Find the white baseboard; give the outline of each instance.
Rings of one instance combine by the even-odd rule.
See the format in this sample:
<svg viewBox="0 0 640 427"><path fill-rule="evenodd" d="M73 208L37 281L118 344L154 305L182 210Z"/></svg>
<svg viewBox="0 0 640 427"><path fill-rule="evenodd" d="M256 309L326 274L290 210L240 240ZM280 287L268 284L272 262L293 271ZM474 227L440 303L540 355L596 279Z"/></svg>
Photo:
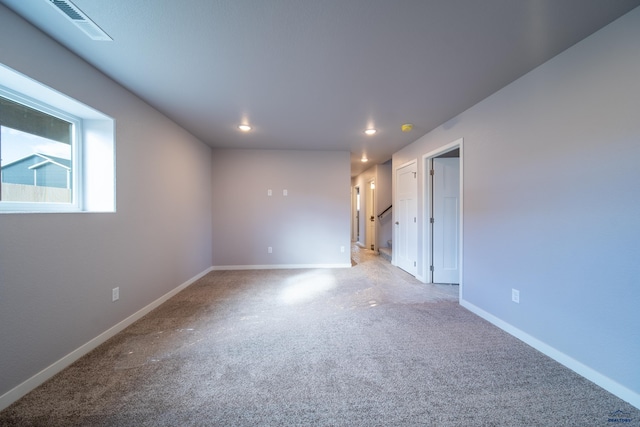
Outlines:
<svg viewBox="0 0 640 427"><path fill-rule="evenodd" d="M640 409L640 394L620 384L606 376L539 340L493 315L464 300L460 300L460 304L465 308L510 334L580 375L623 400Z"/></svg>
<svg viewBox="0 0 640 427"><path fill-rule="evenodd" d="M237 270L261 270L284 269L321 269L344 268L351 268L352 264L348 263L349 264L287 264L265 265L236 265L218 266L214 266L210 269L214 271Z"/></svg>
<svg viewBox="0 0 640 427"><path fill-rule="evenodd" d="M4 409L64 369L80 358L132 324L193 283L211 271L212 267L200 273L151 303L107 330L46 368L36 374L22 383L0 396L0 411Z"/></svg>

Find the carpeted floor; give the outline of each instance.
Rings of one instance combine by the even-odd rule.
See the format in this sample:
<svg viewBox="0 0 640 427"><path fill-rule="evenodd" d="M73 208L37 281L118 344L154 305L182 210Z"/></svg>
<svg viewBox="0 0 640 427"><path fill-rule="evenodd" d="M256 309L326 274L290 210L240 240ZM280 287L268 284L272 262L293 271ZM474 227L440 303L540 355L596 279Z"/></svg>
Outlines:
<svg viewBox="0 0 640 427"><path fill-rule="evenodd" d="M361 426L585 426L640 425L640 411L598 387L457 305L457 286L425 285L366 250L354 250L354 268L334 270L219 271L211 273L1 413L0 426L281 426L304 425Z"/></svg>

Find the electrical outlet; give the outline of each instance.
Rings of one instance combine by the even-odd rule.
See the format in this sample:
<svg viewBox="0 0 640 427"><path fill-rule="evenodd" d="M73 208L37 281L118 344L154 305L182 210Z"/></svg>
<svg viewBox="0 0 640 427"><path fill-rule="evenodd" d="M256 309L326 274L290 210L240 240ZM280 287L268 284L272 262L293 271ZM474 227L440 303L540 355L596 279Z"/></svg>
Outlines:
<svg viewBox="0 0 640 427"><path fill-rule="evenodd" d="M267 251L270 255L273 251L273 248L272 247L268 247L267 250Z"/></svg>
<svg viewBox="0 0 640 427"><path fill-rule="evenodd" d="M288 196L288 191L289 190L285 189L283 191L283 196Z"/></svg>
<svg viewBox="0 0 640 427"><path fill-rule="evenodd" d="M519 290L513 289L512 290L512 301L515 303L519 303L520 301L520 299Z"/></svg>
<svg viewBox="0 0 640 427"><path fill-rule="evenodd" d="M112 302L119 300L119 287L117 287L112 289Z"/></svg>
<svg viewBox="0 0 640 427"><path fill-rule="evenodd" d="M344 253L345 251L345 246L341 246L340 249L341 253Z"/></svg>
<svg viewBox="0 0 640 427"><path fill-rule="evenodd" d="M270 196L272 196L272 189L268 189L267 191L267 195Z"/></svg>

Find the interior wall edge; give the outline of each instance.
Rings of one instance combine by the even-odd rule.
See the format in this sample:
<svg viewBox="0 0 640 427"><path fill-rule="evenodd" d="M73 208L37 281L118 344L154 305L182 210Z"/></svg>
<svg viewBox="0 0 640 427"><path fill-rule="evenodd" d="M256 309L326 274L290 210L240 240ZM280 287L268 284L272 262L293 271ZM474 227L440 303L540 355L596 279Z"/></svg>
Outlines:
<svg viewBox="0 0 640 427"><path fill-rule="evenodd" d="M141 309L89 341L49 366L0 396L0 412L57 374L94 349L125 329L132 324L204 276L213 270L213 267L209 267L202 272L196 275Z"/></svg>
<svg viewBox="0 0 640 427"><path fill-rule="evenodd" d="M574 372L639 409L640 409L640 394L635 392L593 369L540 340L515 327L509 323L487 312L464 299L460 299L460 305L471 312L489 322L500 329L515 337Z"/></svg>

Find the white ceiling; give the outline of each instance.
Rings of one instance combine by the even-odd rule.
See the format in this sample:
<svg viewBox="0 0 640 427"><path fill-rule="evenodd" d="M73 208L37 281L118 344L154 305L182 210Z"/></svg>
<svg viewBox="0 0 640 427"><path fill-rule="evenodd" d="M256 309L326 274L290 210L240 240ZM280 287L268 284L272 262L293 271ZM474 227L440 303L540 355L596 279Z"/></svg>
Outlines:
<svg viewBox="0 0 640 427"><path fill-rule="evenodd" d="M398 150L640 4L640 0L184 0L72 0L75 4L114 39L110 42L92 41L45 0L0 0L0 1L213 147L264 149L311 149L351 151L353 176L375 163L385 162ZM255 128L251 133L240 133L236 126L246 120ZM362 131L370 125L380 130L373 136L366 136ZM403 133L399 127L406 122L414 124L413 132ZM364 153L371 160L367 165L358 161Z"/></svg>

